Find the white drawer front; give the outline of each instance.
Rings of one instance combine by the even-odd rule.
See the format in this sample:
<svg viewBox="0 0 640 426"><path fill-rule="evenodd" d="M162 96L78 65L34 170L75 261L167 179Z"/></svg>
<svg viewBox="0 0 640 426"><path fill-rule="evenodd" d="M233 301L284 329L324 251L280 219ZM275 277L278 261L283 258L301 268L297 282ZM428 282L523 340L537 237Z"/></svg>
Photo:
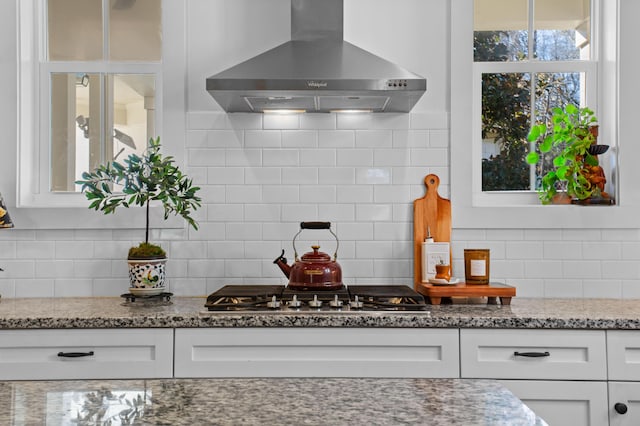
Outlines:
<svg viewBox="0 0 640 426"><path fill-rule="evenodd" d="M458 329L426 329L300 328L249 328L235 329L221 328L217 329L177 329L175 339L175 377L433 377L444 378L459 377L459 360Z"/></svg>
<svg viewBox="0 0 640 426"><path fill-rule="evenodd" d="M640 381L640 331L630 330L609 330L607 333L607 343L609 366L608 364L609 380L628 381Z"/></svg>
<svg viewBox="0 0 640 426"><path fill-rule="evenodd" d="M461 329L461 374L463 378L539 379L572 380L607 380L606 364L606 344L604 331L578 330L517 330ZM526 356L540 354L544 356Z"/></svg>
<svg viewBox="0 0 640 426"><path fill-rule="evenodd" d="M93 329L61 330L0 330L0 380L78 379L127 378L161 378L172 377L173 329Z"/></svg>
<svg viewBox="0 0 640 426"><path fill-rule="evenodd" d="M607 383L603 381L596 382L544 381L499 380L499 381L520 399L539 416L550 425L608 425Z"/></svg>

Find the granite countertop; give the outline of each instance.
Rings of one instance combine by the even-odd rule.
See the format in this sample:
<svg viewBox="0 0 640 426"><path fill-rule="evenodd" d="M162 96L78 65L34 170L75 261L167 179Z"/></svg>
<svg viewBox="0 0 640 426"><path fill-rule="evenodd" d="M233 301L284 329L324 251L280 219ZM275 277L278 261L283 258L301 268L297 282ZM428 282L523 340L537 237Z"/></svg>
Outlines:
<svg viewBox="0 0 640 426"><path fill-rule="evenodd" d="M442 305L429 305L427 311L417 312L248 312L208 312L204 307L205 297L176 297L165 303L128 303L119 297L91 298L3 298L0 304L0 329L57 328L135 328L252 327L372 327L513 328L616 329L640 329L640 300L596 299L536 299L514 298L510 305L464 304Z"/></svg>
<svg viewBox="0 0 640 426"><path fill-rule="evenodd" d="M501 384L490 380L433 379L315 379L199 379L0 382L0 424L76 424L80 425L109 424L172 425L214 424L219 425L336 425L357 424L388 425L417 424L438 426L455 424L474 425L543 425L547 424Z"/></svg>

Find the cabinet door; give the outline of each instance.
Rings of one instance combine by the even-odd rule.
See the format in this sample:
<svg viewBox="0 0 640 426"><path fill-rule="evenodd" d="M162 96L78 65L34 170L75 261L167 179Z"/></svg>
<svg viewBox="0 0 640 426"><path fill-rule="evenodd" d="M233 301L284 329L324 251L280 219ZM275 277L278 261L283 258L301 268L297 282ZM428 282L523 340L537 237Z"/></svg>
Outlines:
<svg viewBox="0 0 640 426"><path fill-rule="evenodd" d="M608 367L609 380L630 381L640 381L640 331L630 330L608 330L607 335Z"/></svg>
<svg viewBox="0 0 640 426"><path fill-rule="evenodd" d="M528 379L573 380L607 380L606 346L605 332L600 330L521 330L499 329L461 329L460 333L461 357L461 377L466 378Z"/></svg>
<svg viewBox="0 0 640 426"><path fill-rule="evenodd" d="M76 329L70 330L52 329L50 330L0 330L0 380L86 379L131 378L164 378L173 376L173 329Z"/></svg>
<svg viewBox="0 0 640 426"><path fill-rule="evenodd" d="M534 381L508 380L500 380L500 382L519 398L540 417L550 425L586 425L599 426L608 424L607 395L607 382Z"/></svg>
<svg viewBox="0 0 640 426"><path fill-rule="evenodd" d="M243 328L177 329L175 337L175 377L422 377L459 378L459 362L458 329L356 328L297 328Z"/></svg>
<svg viewBox="0 0 640 426"><path fill-rule="evenodd" d="M635 426L640 425L640 383L624 382L609 382L609 410L610 426Z"/></svg>

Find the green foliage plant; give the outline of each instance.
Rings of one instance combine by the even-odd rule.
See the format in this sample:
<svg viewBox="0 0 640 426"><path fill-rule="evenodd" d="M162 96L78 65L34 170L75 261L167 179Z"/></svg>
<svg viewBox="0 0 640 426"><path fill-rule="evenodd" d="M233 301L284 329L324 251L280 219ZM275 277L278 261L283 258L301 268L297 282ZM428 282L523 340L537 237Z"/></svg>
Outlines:
<svg viewBox="0 0 640 426"><path fill-rule="evenodd" d="M193 185L192 180L182 173L171 156L163 156L160 151L160 137L150 139L148 147L141 156L135 153L130 155L124 160L124 164L114 161L101 165L92 172L84 172L81 179L75 182L82 186L82 191L90 202L89 208L108 214L113 214L118 207L140 206L146 208L146 218L145 241L136 247L132 247L129 253L129 259L165 258L166 254L160 246L149 243L150 202L160 202L164 209L165 221L171 214L180 216L197 231L198 225L191 214L201 206L201 199L196 193L200 188ZM121 192L113 192L114 185L122 185Z"/></svg>
<svg viewBox="0 0 640 426"><path fill-rule="evenodd" d="M550 204L558 191L558 184L564 183L566 194L570 197L583 200L595 195L598 190L585 176L583 168L585 165L598 166L598 158L588 153L589 146L597 140L590 130L597 122L594 112L588 108L579 108L572 104L567 104L565 108L553 108L551 122L548 126L544 123L533 125L526 138L530 142L535 142L535 148L527 155L526 160L527 164L535 165L542 159L542 155L551 151L556 153L553 159L553 169L547 172L542 178L538 194L542 204Z"/></svg>

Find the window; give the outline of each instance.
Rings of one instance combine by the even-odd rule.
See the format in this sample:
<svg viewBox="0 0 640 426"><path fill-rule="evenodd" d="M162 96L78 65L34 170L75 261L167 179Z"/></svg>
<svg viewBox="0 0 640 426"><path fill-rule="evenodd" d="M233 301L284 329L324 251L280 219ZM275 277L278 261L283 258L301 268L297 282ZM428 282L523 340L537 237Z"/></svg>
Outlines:
<svg viewBox="0 0 640 426"><path fill-rule="evenodd" d="M517 0L507 4L494 0L474 0L474 81L480 86L474 93L474 106L480 113L480 129L474 129L474 142L482 147L481 157L475 160L481 163L481 192L532 191L539 187L540 179L550 168L550 161L543 162L543 167L530 167L524 160L530 148L525 139L533 122L549 122L552 108L565 106L570 103L597 110L597 72L591 22L591 2L587 0ZM536 198L532 196L531 203L537 203Z"/></svg>
<svg viewBox="0 0 640 426"><path fill-rule="evenodd" d="M184 86L174 84L185 79L184 24L186 5L184 1L132 0L26 0L18 3L19 37L18 82L19 86L18 207L87 207L86 200L74 183L82 172L105 162L126 157L130 153L145 150L149 138L160 134L164 149L181 162L184 136ZM167 113L166 104L172 105L172 113Z"/></svg>
<svg viewBox="0 0 640 426"><path fill-rule="evenodd" d="M624 169L622 152L636 152L637 143L617 137L627 130L626 124L617 120L625 113L617 106L629 103L625 91L618 93L618 79L628 68L620 68L619 58L634 56L633 50L624 46L622 30L632 32L632 25L625 29L618 23L626 18L621 9L632 7L617 1L521 0L506 2L487 0L462 0L451 3L451 191L454 226L470 228L563 228L640 226L628 212L636 210L640 205L630 185L624 186L626 176L635 176L634 166ZM570 206L541 206L534 189L540 170L529 169L524 160L528 148L526 141L518 142L527 132L532 121L545 120L550 106L561 105L569 101L593 108L598 115L601 141L612 146L611 156L619 158L620 164L607 164L608 180L615 185L617 206L606 207L606 221L601 208Z"/></svg>

